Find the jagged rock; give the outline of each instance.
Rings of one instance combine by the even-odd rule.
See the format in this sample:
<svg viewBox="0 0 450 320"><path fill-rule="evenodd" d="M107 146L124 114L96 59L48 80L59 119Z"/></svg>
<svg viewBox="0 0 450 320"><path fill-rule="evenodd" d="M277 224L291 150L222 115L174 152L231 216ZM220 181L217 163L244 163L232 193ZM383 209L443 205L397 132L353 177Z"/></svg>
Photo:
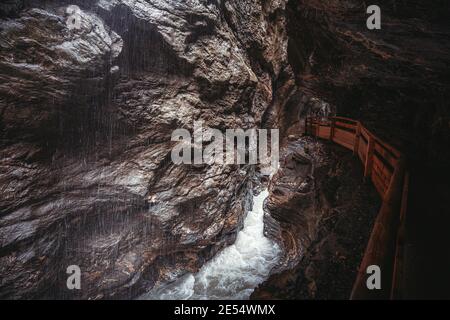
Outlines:
<svg viewBox="0 0 450 320"><path fill-rule="evenodd" d="M169 281L186 272L194 272L219 250L233 241L250 206L253 167L173 165L170 158L172 131L177 128L192 129L194 120L201 120L211 128L247 128L262 124L264 113L273 100L272 79L276 79L287 64L287 42L284 17L285 1L226 1L160 1L101 0L97 1L32 1L28 2L10 1L1 7L3 17L0 21L0 107L1 115L0 182L2 197L0 208L0 298L132 298L148 290L158 282ZM74 263L82 269L82 290L75 292L66 289L66 268ZM68 29L66 8L69 4L80 6L81 27Z"/></svg>
<svg viewBox="0 0 450 320"><path fill-rule="evenodd" d="M311 164L312 161L311 160L306 154L307 153L300 151L302 150L298 150L292 153L292 159L296 162L302 164L307 165Z"/></svg>
<svg viewBox="0 0 450 320"><path fill-rule="evenodd" d="M280 169L273 179L270 186L271 194L266 207L269 213L266 224L267 234L277 239L285 254L270 278L256 289L252 296L253 299L348 299L358 267L374 221L380 205L374 187L363 182L362 171L356 158L348 151L338 146L318 142L306 137L294 142L290 142L283 151L283 161ZM294 156L301 156L304 161L298 162Z"/></svg>
<svg viewBox="0 0 450 320"><path fill-rule="evenodd" d="M354 219L354 211L336 209L342 199L339 189L342 172L326 173L331 167L328 146L298 137L304 133L304 116L310 113L324 118L337 112L365 121L403 146L417 164L413 169L432 168L445 179L449 161L448 80L449 76L448 6L445 0L432 5L420 0L405 2L382 0L384 32L369 32L365 26L365 2L361 0L337 1L313 0L199 0L179 1L157 0L29 0L4 0L0 5L0 253L0 298L134 298L157 283L172 280L186 272L194 272L220 249L232 242L250 205L249 191L258 178L252 166L174 166L170 160L171 134L176 127L192 130L193 120L203 120L205 126L222 129L260 127L279 128L286 161L270 186L271 195L267 203L266 234L279 240L287 251L278 271L295 267L275 278L278 297L333 297L327 278L315 274L328 266L311 262L329 254L333 260L342 232L325 221ZM65 267L76 263L82 270L82 292L67 291ZM80 5L81 28L68 28L68 5ZM348 269L363 250L359 247L337 255L355 257L343 266ZM300 279L308 266L308 283L291 281ZM343 296L352 280L347 280L339 295ZM360 243L369 232L362 227ZM319 233L322 228L336 237ZM259 295L271 297L261 289Z"/></svg>

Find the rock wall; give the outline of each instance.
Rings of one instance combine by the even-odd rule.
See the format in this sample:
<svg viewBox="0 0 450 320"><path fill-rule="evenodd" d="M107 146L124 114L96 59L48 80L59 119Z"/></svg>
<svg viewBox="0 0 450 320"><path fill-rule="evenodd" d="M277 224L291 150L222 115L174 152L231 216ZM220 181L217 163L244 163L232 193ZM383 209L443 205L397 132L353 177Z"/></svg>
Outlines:
<svg viewBox="0 0 450 320"><path fill-rule="evenodd" d="M194 272L220 249L233 241L249 206L255 169L251 166L174 166L170 159L172 131L176 128L192 129L194 120L203 120L205 126L222 129L259 127L280 128L286 162L271 186L271 195L266 207L274 216L267 224L268 233L284 243L286 256L279 270L293 268L292 278L302 274L314 253L306 248L324 248L320 231L329 212L329 203L320 198L322 180L314 177L317 167L339 180L342 174L327 158L327 146L312 144L310 154L304 149L312 142L298 139L303 129L302 119L309 111L321 116L336 113L362 119L366 125L410 155L415 169L426 167L445 184L448 170L449 115L448 108L449 78L448 5L446 1L378 1L383 9L383 32L366 30L365 1L285 0L70 0L3 0L0 6L0 298L133 298L162 281L169 281L186 272ZM318 274L311 282L299 282L277 297L292 297L292 292L306 292L309 296L333 297L333 292L315 294L322 280ZM66 266L78 264L83 272L82 291L75 293L65 290ZM76 4L82 9L80 29L68 29L66 8ZM346 250L357 254L358 249Z"/></svg>
<svg viewBox="0 0 450 320"><path fill-rule="evenodd" d="M0 298L133 298L161 281L168 281L185 272L194 272L220 249L233 241L250 204L251 180L254 170L253 166L175 166L171 161L171 133L176 128L192 129L194 120L203 120L205 126L220 129L262 127L268 107L282 103L275 86L287 67L287 35L285 25L285 1L199 1L124 0L108 1L8 1L0 4L0 112L1 116L0 183L2 198L0 205ZM66 268L74 263L82 269L82 290L74 293L66 289ZM67 5L77 5L82 9L80 29L68 29Z"/></svg>
<svg viewBox="0 0 450 320"><path fill-rule="evenodd" d="M448 104L450 88L450 42L449 7L446 1L406 1L384 0L376 2L381 9L381 30L367 30L366 23L368 2L358 0L346 1L301 0L289 2L287 12L289 44L289 58L302 94L318 97L336 107L340 115L362 120L373 131L405 152L416 166L426 166L431 170L448 172L449 151L445 146L450 142L449 111Z"/></svg>
<svg viewBox="0 0 450 320"><path fill-rule="evenodd" d="M363 168L353 154L344 148L309 137L301 137L294 140L292 136L282 154L281 168L270 183L270 197L266 204L266 209L271 213L272 219L267 219L266 226L267 232L280 242L284 250L284 255L270 278L256 289L252 296L253 299L348 299L374 222L379 210L381 201L374 187L363 180Z"/></svg>
<svg viewBox="0 0 450 320"><path fill-rule="evenodd" d="M448 277L442 278L449 266L449 256L445 247L450 241L444 228L450 223L447 211L450 173L449 167L450 115L448 105L450 86L450 27L449 22L450 8L445 1L377 1L382 10L382 29L370 31L366 27L368 2L362 1L299 0L287 4L288 58L296 79L288 102L279 112L280 125L291 139L283 152L286 160L271 186L272 191L267 207L276 221L269 221L271 233L284 244L286 256L280 269L288 269L273 276L255 292L253 298L302 299L348 299L362 252L377 209L377 199L370 187L361 184L361 175L344 161L360 166L344 153L336 157L333 147L313 144L308 139L298 137L304 128L298 117L310 112L319 116L337 111L339 115L361 120L372 131L404 152L407 157L410 175L410 200L406 221L407 244L404 295L410 298L447 298ZM329 202L330 196L339 198ZM350 184L356 190L346 189Z"/></svg>

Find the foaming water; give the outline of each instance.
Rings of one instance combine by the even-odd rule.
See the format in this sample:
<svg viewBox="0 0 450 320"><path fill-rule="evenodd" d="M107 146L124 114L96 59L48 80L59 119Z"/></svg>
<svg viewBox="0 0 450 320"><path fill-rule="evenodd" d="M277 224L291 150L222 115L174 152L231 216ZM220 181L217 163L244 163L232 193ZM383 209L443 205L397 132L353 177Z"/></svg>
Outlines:
<svg viewBox="0 0 450 320"><path fill-rule="evenodd" d="M154 300L165 299L169 300L176 299L211 300L228 299L239 300L248 299L255 288L267 278L271 270L275 266L279 259L281 251L277 244L264 236L263 232L264 226L264 217L263 204L269 192L265 190L258 195L254 197L253 211L249 212L245 220L243 229L239 232L235 243L221 251L210 261L203 266L198 273L186 275L173 283L154 289L140 298Z"/></svg>

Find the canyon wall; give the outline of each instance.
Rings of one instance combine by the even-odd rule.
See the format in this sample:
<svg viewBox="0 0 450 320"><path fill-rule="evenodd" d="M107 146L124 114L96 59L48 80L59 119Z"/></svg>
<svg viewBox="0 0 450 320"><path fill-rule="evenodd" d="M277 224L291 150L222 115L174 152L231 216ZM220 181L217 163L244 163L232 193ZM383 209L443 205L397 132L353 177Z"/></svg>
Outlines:
<svg viewBox="0 0 450 320"><path fill-rule="evenodd" d="M194 120L203 120L205 126L219 129L261 127L267 108L284 100L276 96L274 85L287 71L287 37L285 25L285 1L199 1L122 0L112 1L6 1L1 4L0 39L0 95L1 129L0 184L2 200L0 206L0 298L133 298L162 281L169 281L186 272L194 272L220 249L233 242L251 202L253 166L202 166L174 165L171 160L171 133L176 128L192 129ZM82 291L66 290L66 267L78 264L82 271ZM67 5L78 5L81 9L80 28L69 28Z"/></svg>
<svg viewBox="0 0 450 320"><path fill-rule="evenodd" d="M292 114L305 114L315 109L320 116L323 109L361 121L375 134L395 146L405 154L410 174L409 202L405 225L406 230L402 294L409 298L448 298L448 285L450 281L446 271L450 266L450 256L446 247L450 240L446 229L450 222L448 212L450 187L450 148L450 95L450 7L446 1L376 1L381 9L381 30L368 30L366 24L368 3L364 1L301 0L289 2L287 7L288 53L297 86L291 99L298 103L288 103L281 112L288 120ZM254 294L254 298L348 299L364 247L367 242L367 227L373 223L377 202L372 189L362 183L362 174L347 165L353 160L347 155L331 156L335 151L305 139L294 136L284 154L286 160L271 186L272 191L267 208L281 225L281 234L286 250L285 262L279 269L288 269L274 276ZM284 122L280 124L287 133L303 132L302 123ZM351 185L355 193L347 189Z"/></svg>
<svg viewBox="0 0 450 320"><path fill-rule="evenodd" d="M187 272L194 272L220 249L233 242L249 207L255 174L254 166L175 166L171 160L171 134L176 127L192 131L194 120L203 120L206 127L219 128L281 128L283 166L269 187L271 192L266 208L273 216L267 223L267 233L280 242L286 253L277 271L289 273L270 279L257 293L261 297L291 298L296 297L345 297L352 280L347 278L340 292L320 291L332 282L316 270L332 270L322 266L308 267L325 250L344 246L346 254L336 255L335 273L352 269L362 251L378 200L359 193L353 197L345 185L351 183L370 195L374 191L362 183L349 158L334 148L301 136L306 113L346 115L363 121L370 128L408 154L413 169L426 168L447 187L449 152L449 47L448 6L445 1L378 1L383 10L381 32L366 29L365 1L309 0L186 0L70 0L5 0L0 5L0 298L134 298L160 282L170 281ZM66 291L66 267L79 264L83 273L82 291ZM66 11L69 4L81 7L81 26L73 29ZM333 229L341 221L346 228L359 227L361 232L352 234L357 244L351 247L344 231ZM342 199L362 204L354 211ZM360 211L364 213L363 221L356 220ZM442 196L432 203L441 203Z"/></svg>

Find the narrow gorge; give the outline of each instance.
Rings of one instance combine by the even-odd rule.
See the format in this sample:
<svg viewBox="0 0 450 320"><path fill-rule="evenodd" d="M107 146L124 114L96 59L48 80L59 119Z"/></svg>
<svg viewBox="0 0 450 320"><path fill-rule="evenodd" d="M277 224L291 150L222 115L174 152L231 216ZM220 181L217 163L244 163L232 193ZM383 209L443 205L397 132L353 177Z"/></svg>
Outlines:
<svg viewBox="0 0 450 320"><path fill-rule="evenodd" d="M367 30L366 1L354 0L2 0L0 12L0 299L227 299L348 299L383 199L377 193L355 156L340 146L307 134L306 117L325 119L338 115L358 120L407 155L411 182L407 230L408 250L405 260L405 298L448 297L448 280L437 277L450 267L448 224L450 141L450 7L446 1L377 1L383 11L381 30ZM194 121L202 121L204 126L222 131L229 129L279 129L280 167L268 174L261 164L175 164L171 157L175 128L194 132ZM75 265L81 269L81 290L67 290L67 267Z"/></svg>

